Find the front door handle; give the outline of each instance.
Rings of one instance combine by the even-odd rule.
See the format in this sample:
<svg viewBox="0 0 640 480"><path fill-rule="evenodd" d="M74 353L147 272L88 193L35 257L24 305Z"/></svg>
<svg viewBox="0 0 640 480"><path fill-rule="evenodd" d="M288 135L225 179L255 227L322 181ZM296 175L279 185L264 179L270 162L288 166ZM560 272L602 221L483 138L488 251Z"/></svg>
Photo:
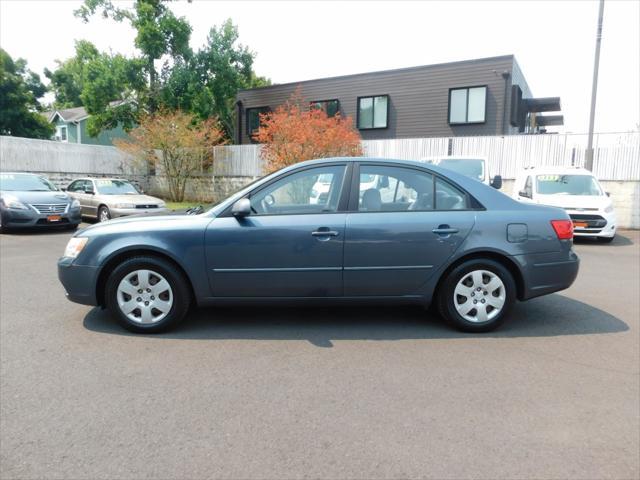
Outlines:
<svg viewBox="0 0 640 480"><path fill-rule="evenodd" d="M432 230L433 233L440 235L445 235L454 234L459 232L459 229L455 228L452 228L448 225L440 225L439 227Z"/></svg>
<svg viewBox="0 0 640 480"><path fill-rule="evenodd" d="M339 235L339 233L340 232L327 229L319 229L310 233L313 236L330 236L334 237Z"/></svg>

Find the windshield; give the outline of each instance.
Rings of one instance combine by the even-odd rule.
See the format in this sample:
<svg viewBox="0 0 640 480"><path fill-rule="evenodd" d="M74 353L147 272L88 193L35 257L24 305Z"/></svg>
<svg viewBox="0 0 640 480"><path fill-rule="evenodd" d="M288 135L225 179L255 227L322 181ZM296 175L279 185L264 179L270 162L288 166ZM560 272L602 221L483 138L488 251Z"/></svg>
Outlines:
<svg viewBox="0 0 640 480"><path fill-rule="evenodd" d="M105 195L138 195L139 193L132 184L126 181L120 180L96 180L96 186L99 193Z"/></svg>
<svg viewBox="0 0 640 480"><path fill-rule="evenodd" d="M0 173L0 190L7 191L57 191L56 187L44 178L36 175L26 174L18 174Z"/></svg>
<svg viewBox="0 0 640 480"><path fill-rule="evenodd" d="M484 181L485 176L484 171L484 160L480 159L441 159L438 165L441 167L477 180Z"/></svg>
<svg viewBox="0 0 640 480"><path fill-rule="evenodd" d="M538 194L547 195L569 195L596 196L603 194L595 178L590 175L538 175L536 178L536 186Z"/></svg>

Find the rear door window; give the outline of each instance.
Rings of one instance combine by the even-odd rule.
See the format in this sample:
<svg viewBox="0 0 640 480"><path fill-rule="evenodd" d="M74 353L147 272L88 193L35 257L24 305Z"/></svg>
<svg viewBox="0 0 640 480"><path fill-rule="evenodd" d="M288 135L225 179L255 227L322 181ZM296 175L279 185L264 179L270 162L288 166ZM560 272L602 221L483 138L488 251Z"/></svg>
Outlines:
<svg viewBox="0 0 640 480"><path fill-rule="evenodd" d="M437 178L435 188L435 202L436 210L465 210L469 208L468 196L463 191L440 178Z"/></svg>
<svg viewBox="0 0 640 480"><path fill-rule="evenodd" d="M418 211L433 210L433 174L410 168L379 165L360 165L360 172L358 198L358 211Z"/></svg>

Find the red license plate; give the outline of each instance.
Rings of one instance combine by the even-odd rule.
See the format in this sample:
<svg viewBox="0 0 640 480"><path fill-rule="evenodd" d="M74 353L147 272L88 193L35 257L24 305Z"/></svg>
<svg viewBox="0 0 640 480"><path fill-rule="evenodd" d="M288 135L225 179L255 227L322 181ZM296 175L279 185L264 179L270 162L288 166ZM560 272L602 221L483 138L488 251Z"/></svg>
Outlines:
<svg viewBox="0 0 640 480"><path fill-rule="evenodd" d="M584 228L588 227L588 224L585 222L574 222L574 227Z"/></svg>
<svg viewBox="0 0 640 480"><path fill-rule="evenodd" d="M59 215L49 215L51 216L47 216L47 221L50 222L58 222L61 220L61 216Z"/></svg>

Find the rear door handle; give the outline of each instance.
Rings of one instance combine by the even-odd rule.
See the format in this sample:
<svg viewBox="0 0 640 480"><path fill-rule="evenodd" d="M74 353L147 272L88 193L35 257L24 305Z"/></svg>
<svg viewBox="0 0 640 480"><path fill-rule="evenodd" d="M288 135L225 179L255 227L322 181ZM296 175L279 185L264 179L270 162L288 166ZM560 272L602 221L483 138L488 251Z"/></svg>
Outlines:
<svg viewBox="0 0 640 480"><path fill-rule="evenodd" d="M432 232L439 235L443 235L454 234L459 232L459 229L449 227L448 225L442 225L437 228L433 229Z"/></svg>
<svg viewBox="0 0 640 480"><path fill-rule="evenodd" d="M330 236L334 237L339 235L339 231L326 230L322 230L321 229L311 232L311 235L316 236Z"/></svg>

